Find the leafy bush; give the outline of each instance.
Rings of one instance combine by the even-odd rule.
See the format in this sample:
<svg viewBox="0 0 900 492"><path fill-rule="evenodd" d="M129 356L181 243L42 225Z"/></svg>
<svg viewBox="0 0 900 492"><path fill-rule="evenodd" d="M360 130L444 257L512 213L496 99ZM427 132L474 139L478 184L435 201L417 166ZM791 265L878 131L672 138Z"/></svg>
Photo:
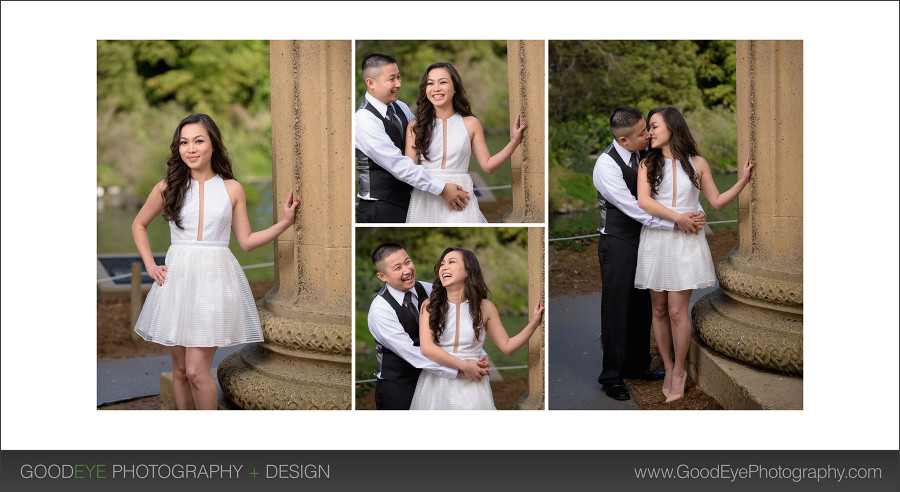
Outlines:
<svg viewBox="0 0 900 492"><path fill-rule="evenodd" d="M712 169L722 171L735 170L737 161L737 139L736 116L734 111L724 106L718 106L711 108L700 108L685 113L684 115L693 136L697 143L699 152L709 163Z"/></svg>

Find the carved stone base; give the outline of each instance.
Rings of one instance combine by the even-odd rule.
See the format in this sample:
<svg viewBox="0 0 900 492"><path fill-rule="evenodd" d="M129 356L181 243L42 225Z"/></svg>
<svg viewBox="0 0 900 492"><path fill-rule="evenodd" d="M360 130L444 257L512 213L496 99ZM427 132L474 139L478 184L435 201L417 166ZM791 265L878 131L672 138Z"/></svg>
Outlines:
<svg viewBox="0 0 900 492"><path fill-rule="evenodd" d="M272 310L289 312L295 317L297 313L273 301L271 291L257 305L265 342L250 345L226 358L218 367L218 380L226 397L243 409L312 409L351 410L351 341L349 317L327 316L304 312L301 319L280 316Z"/></svg>
<svg viewBox="0 0 900 492"><path fill-rule="evenodd" d="M742 363L721 355L712 350L696 337L693 337L689 348L687 370L691 377L705 393L712 397L725 408L731 410L775 409L780 410L803 410L803 377L786 375L772 372Z"/></svg>
<svg viewBox="0 0 900 492"><path fill-rule="evenodd" d="M792 374L803 374L803 346L802 315L798 315L765 309L740 303L727 296L719 289L698 300L692 311L693 324L700 338L711 348L723 354L756 366L768 368Z"/></svg>
<svg viewBox="0 0 900 492"><path fill-rule="evenodd" d="M290 355L273 351L268 343L249 344L240 351L230 355L219 365L217 375L225 396L243 409L321 410L346 410L351 408L351 376L350 361L342 363L318 359L311 357L303 357L298 354Z"/></svg>
<svg viewBox="0 0 900 492"><path fill-rule="evenodd" d="M351 342L350 317L336 317L304 312L302 320L276 315L279 309L292 314L292 310L283 308L267 297L258 304L258 311L263 333L267 344L272 345L274 350L292 354L297 353L301 354L314 353L316 358L325 359L350 364Z"/></svg>

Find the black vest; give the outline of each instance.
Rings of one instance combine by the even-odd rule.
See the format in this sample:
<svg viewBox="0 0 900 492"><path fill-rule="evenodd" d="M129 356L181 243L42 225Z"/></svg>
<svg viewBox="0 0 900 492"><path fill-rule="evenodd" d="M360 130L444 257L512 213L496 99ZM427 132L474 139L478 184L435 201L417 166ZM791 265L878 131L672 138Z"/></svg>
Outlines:
<svg viewBox="0 0 900 492"><path fill-rule="evenodd" d="M598 191L598 198L601 203L605 233L619 238L637 246L639 245L640 235L642 224L622 212L606 199ZM637 198L637 171L632 169L621 157L615 149L614 145L611 144L603 151L613 159L620 168L626 185L633 197Z"/></svg>
<svg viewBox="0 0 900 492"><path fill-rule="evenodd" d="M359 174L359 190L361 194L368 195L372 198L389 202L408 209L412 187L408 184L396 178L383 168L376 162L357 148L355 152ZM399 130L394 123L384 117L364 98L357 111L368 110L382 122L386 133L402 154L405 150L405 129L408 122L404 112L396 103L391 103L403 126L403 131Z"/></svg>
<svg viewBox="0 0 900 492"><path fill-rule="evenodd" d="M388 380L414 390L421 370L413 366L376 340L377 373L378 371L382 379ZM398 319L404 330L411 338L415 347L419 347L419 326L413 314L396 301L385 286L379 293L396 312ZM428 297L424 288L420 283L416 282L414 288L420 305Z"/></svg>

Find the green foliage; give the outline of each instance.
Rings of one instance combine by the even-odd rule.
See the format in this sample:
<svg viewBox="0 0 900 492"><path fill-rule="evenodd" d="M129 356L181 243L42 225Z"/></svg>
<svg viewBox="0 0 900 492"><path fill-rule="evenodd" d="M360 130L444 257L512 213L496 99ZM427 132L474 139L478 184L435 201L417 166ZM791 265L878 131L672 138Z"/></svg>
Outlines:
<svg viewBox="0 0 900 492"><path fill-rule="evenodd" d="M97 42L98 186L119 185L131 202L144 199L154 184L165 177L165 165L174 128L181 119L193 112L207 112L219 125L238 179L248 176L271 176L271 134L268 41L102 41Z"/></svg>
<svg viewBox="0 0 900 492"><path fill-rule="evenodd" d="M736 170L737 164L737 127L736 116L733 110L724 106L715 106L711 108L699 108L684 114L692 134L697 142L699 152L709 163L712 169L721 171Z"/></svg>
<svg viewBox="0 0 900 492"><path fill-rule="evenodd" d="M594 161L590 156L601 152L611 140L608 116L598 115L589 115L579 120L570 120L551 125L549 130L550 148L549 163L553 166L560 166L579 172L590 172L593 167Z"/></svg>
<svg viewBox="0 0 900 492"><path fill-rule="evenodd" d="M416 279L430 282L434 279L433 268L444 249L451 246L458 246L473 251L478 258L487 284L491 292L490 298L502 314L527 314L527 274L528 270L527 247L527 228L358 228L357 232L356 251L356 310L367 312L372 299L383 284L375 275L375 269L370 256L378 245L384 242L396 242L404 246L416 266Z"/></svg>
<svg viewBox="0 0 900 492"><path fill-rule="evenodd" d="M415 102L418 95L420 82L427 66L437 62L450 62L458 71L466 89L473 112L479 119L488 134L509 133L509 114L506 41L462 40L433 40L365 41L357 40L356 45L356 92L358 99L365 95L365 83L361 69L362 60L371 53L385 53L397 59L403 82L398 97L415 112Z"/></svg>
<svg viewBox="0 0 900 492"><path fill-rule="evenodd" d="M268 109L270 93L268 56L269 50L268 41L236 41L232 40L214 41L190 41L135 41L135 54L139 72L145 81L145 92L149 102L158 103L175 100L198 112L213 114L223 114L236 104L254 112Z"/></svg>
<svg viewBox="0 0 900 492"><path fill-rule="evenodd" d="M576 172L566 168L552 165L549 180L549 204L551 212L583 209L597 202L597 191L593 185L592 174L588 172Z"/></svg>
<svg viewBox="0 0 900 492"><path fill-rule="evenodd" d="M736 111L736 45L734 40L712 40L710 41L695 41L699 46L697 70L698 85L704 93L704 104L708 107L723 105L732 111Z"/></svg>
<svg viewBox="0 0 900 492"><path fill-rule="evenodd" d="M374 356L376 343L368 328L367 315L368 305L365 310L356 310L355 340L356 346L356 373L358 379L369 379L373 377L376 367L376 360Z"/></svg>
<svg viewBox="0 0 900 492"><path fill-rule="evenodd" d="M552 124L582 118L592 115L609 115L614 108L621 105L633 106L645 112L655 107L673 105L684 111L703 105L703 92L698 85L698 43L689 40L661 41L620 40L616 41L555 41L550 43L549 76L551 99L549 115Z"/></svg>
<svg viewBox="0 0 900 492"><path fill-rule="evenodd" d="M144 95L141 77L137 71L135 60L134 43L125 41L102 41L97 42L97 95L98 105L102 104L116 111L124 111L140 109L147 105Z"/></svg>
<svg viewBox="0 0 900 492"><path fill-rule="evenodd" d="M616 41L552 41L549 50L550 118L549 139L550 184L549 197L551 210L578 209L597 200L590 175L596 156L612 141L607 118L614 108L622 105L636 107L646 114L651 109L662 106L675 106L685 115L702 156L706 158L714 169L724 170L734 168L736 161L736 54L734 41L652 41L620 40Z"/></svg>

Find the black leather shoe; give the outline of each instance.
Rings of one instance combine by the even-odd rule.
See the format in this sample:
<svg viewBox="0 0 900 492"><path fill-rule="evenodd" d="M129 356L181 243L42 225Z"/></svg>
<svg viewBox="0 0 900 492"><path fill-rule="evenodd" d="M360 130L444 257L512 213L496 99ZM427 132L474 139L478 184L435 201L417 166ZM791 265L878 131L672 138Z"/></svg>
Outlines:
<svg viewBox="0 0 900 492"><path fill-rule="evenodd" d="M665 371L656 371L651 369L648 367L642 371L636 374L628 375L623 379L639 379L651 381L657 381L665 379Z"/></svg>
<svg viewBox="0 0 900 492"><path fill-rule="evenodd" d="M616 382L608 383L603 384L604 391L607 396L613 399L622 401L631 399L630 393L624 383L620 381Z"/></svg>

